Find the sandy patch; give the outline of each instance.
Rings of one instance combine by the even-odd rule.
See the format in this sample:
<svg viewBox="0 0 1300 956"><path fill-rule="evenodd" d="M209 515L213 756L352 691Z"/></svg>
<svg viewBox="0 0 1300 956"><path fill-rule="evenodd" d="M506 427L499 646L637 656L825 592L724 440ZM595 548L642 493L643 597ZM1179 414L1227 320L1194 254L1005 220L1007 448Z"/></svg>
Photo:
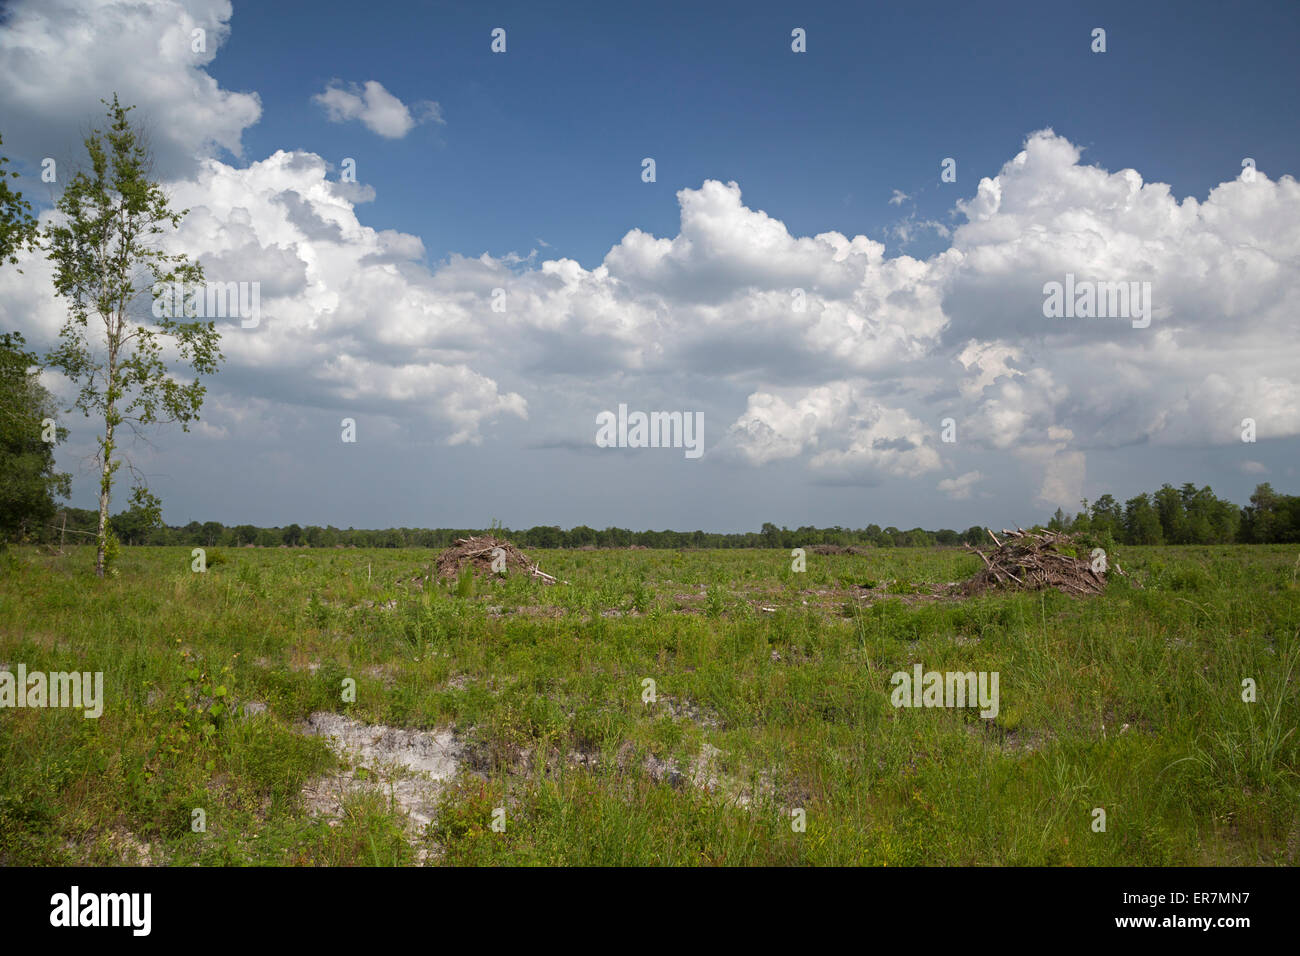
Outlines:
<svg viewBox="0 0 1300 956"><path fill-rule="evenodd" d="M327 739L344 764L338 773L316 779L303 789L303 796L311 813L337 819L343 799L355 792L379 791L409 819L411 829L417 833L433 820L438 796L446 783L456 776L463 748L451 730L423 731L367 724L330 712L315 712L307 721L304 731Z"/></svg>

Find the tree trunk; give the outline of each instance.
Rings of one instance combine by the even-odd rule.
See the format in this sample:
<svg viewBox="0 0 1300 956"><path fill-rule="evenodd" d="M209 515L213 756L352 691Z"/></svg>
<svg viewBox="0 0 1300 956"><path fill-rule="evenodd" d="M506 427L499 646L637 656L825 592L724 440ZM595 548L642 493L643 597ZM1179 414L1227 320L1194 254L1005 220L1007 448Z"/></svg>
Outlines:
<svg viewBox="0 0 1300 956"><path fill-rule="evenodd" d="M108 527L108 518L113 472L112 456L114 448L113 441L117 421L116 408L117 361L122 324L118 315L107 315L105 319L107 347L107 376L105 386L105 431L101 454L101 479L97 543L96 574L101 578L105 577Z"/></svg>
<svg viewBox="0 0 1300 956"><path fill-rule="evenodd" d="M107 543L108 518L111 484L111 455L113 444L114 425L112 419L114 410L110 407L106 419L106 429L101 458L101 484L99 500L99 512L97 542L96 573L101 578L105 576L105 567Z"/></svg>

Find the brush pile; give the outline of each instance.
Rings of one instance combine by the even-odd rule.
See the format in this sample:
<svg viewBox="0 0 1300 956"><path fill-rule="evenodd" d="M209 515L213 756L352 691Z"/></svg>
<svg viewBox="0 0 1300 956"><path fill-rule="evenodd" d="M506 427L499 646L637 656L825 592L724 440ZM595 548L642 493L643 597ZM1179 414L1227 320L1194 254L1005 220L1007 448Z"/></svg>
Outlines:
<svg viewBox="0 0 1300 956"><path fill-rule="evenodd" d="M861 555L869 554L871 549L855 545L845 546L833 544L819 544L810 546L806 550L811 553L821 555L836 555L840 554Z"/></svg>
<svg viewBox="0 0 1300 956"><path fill-rule="evenodd" d="M494 575L503 567L506 574L516 572L523 573L549 584L557 583L555 578L539 570L538 566L510 542L488 535L457 539L453 545L440 553L435 561L436 575L439 579L455 578L459 576L463 568L468 566L473 574Z"/></svg>
<svg viewBox="0 0 1300 956"><path fill-rule="evenodd" d="M1123 575L1122 569L1101 555L1096 559L1074 535L1050 531L1036 532L1002 530L1005 539L1000 540L990 529L986 529L996 548L987 553L966 545L983 559L985 567L963 584L963 592L970 597L993 589L1032 590L1055 588L1065 593L1079 595L1102 594L1106 586L1108 570Z"/></svg>

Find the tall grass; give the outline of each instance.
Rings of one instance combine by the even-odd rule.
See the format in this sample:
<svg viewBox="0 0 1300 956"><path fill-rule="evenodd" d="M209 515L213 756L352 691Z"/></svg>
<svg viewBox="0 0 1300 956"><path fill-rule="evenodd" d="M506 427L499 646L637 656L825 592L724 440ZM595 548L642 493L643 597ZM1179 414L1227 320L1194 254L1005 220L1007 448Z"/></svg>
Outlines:
<svg viewBox="0 0 1300 956"><path fill-rule="evenodd" d="M555 551L531 555L566 584L547 587L520 575L411 586L431 556L420 551L239 549L195 575L187 549L124 548L119 578L96 580L88 548L58 558L19 548L0 564L0 662L34 669L104 671L107 706L97 722L67 711L0 708L0 863L135 862L146 843L152 858L179 864L408 864L423 858L452 863L697 864L1094 864L1293 863L1299 829L1300 611L1296 547L1126 548L1120 559L1128 573L1100 597L1078 600L1053 592L934 601L929 587L968 577L979 560L959 551L884 550L865 555L809 556L806 574L791 572L787 552ZM304 789L340 769L337 757L300 722L322 709L370 723L454 730L464 750L459 778L442 793L436 823L414 838L385 793L352 796L331 820L310 813ZM1001 698L997 719L942 708L894 709L889 676L920 662L926 670L999 671ZM1096 807L1107 812L1106 832L1091 829ZM1257 701L1242 700L1243 679L1255 680ZM206 831L191 829L193 809L206 811ZM341 698L343 680L356 681L355 703ZM644 679L655 681L657 700L642 701ZM505 808L505 831L490 827L496 809ZM212 708L217 685L230 705Z"/></svg>

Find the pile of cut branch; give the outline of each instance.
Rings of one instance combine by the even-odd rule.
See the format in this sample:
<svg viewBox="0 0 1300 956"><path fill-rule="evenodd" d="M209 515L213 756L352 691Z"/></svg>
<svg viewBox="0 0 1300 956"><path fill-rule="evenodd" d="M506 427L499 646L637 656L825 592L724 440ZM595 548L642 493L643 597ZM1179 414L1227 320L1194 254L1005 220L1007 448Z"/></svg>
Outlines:
<svg viewBox="0 0 1300 956"><path fill-rule="evenodd" d="M473 574L498 574L498 569L505 568L505 573L518 572L525 573L548 584L556 584L556 578L541 571L536 564L510 542L488 535L456 539L453 546L446 549L439 554L435 563L437 577L441 579L458 577L464 567L469 567Z"/></svg>
<svg viewBox="0 0 1300 956"><path fill-rule="evenodd" d="M984 562L985 567L964 583L963 590L969 597L992 589L1035 590L1055 588L1065 593L1080 595L1103 593L1107 583L1106 574L1109 569L1123 575L1119 565L1099 563L1101 570L1094 570L1090 552L1074 535L1049 531L1037 532L1003 530L1004 539L1000 540L990 529L985 529L997 547L986 553L967 544Z"/></svg>

